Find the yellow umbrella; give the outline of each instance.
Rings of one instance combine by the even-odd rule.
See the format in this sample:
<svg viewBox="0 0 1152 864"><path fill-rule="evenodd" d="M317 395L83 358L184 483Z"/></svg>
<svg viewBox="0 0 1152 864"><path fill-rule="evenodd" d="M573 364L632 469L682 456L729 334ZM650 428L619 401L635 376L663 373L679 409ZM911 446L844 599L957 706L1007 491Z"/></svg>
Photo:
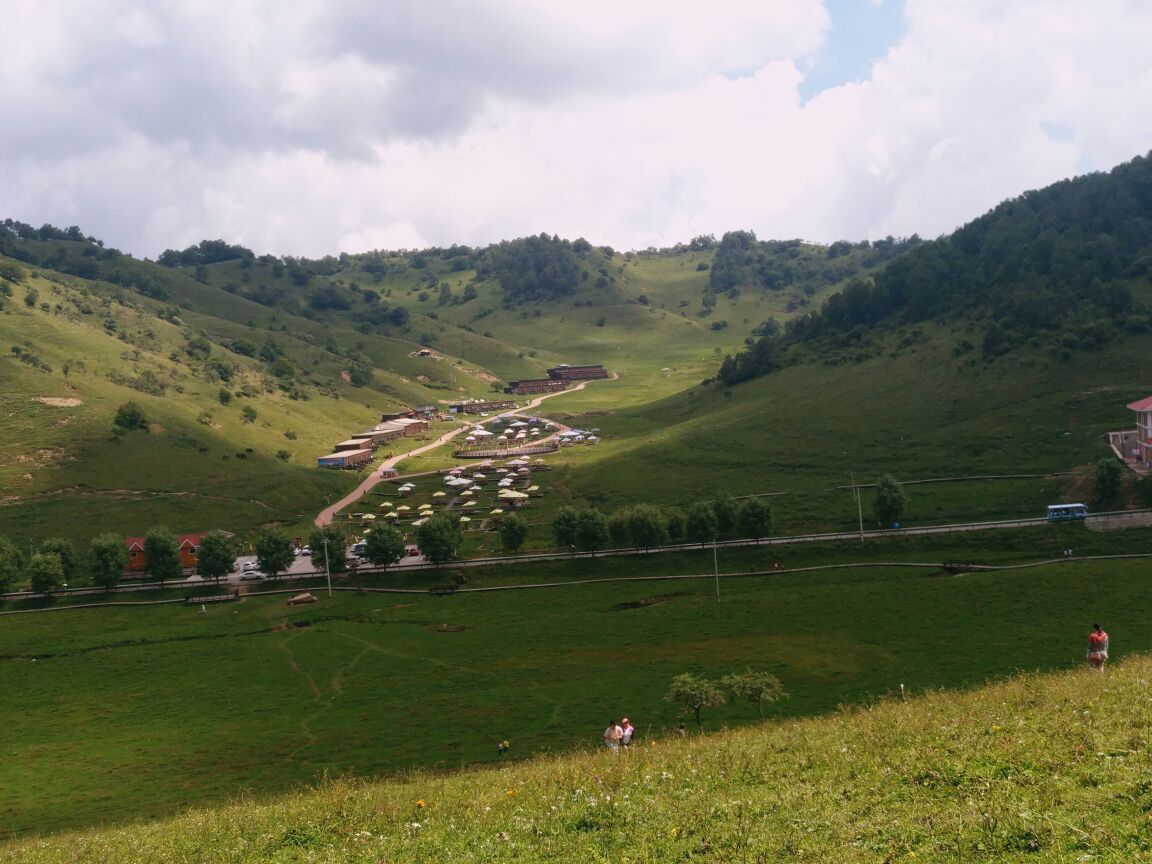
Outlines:
<svg viewBox="0 0 1152 864"><path fill-rule="evenodd" d="M443 491L438 491L434 492L432 497L434 498L438 498L445 497L446 493Z"/></svg>
<svg viewBox="0 0 1152 864"><path fill-rule="evenodd" d="M503 511L503 510L499 508L491 510L489 515L502 515Z"/></svg>
<svg viewBox="0 0 1152 864"><path fill-rule="evenodd" d="M403 512L408 511L412 508L407 505L401 505L395 508L399 512Z"/></svg>

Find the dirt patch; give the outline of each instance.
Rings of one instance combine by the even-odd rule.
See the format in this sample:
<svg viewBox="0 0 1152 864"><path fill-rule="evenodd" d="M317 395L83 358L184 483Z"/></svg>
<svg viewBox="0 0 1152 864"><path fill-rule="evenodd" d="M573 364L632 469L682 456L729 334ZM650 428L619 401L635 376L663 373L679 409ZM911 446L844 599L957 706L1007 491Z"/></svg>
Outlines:
<svg viewBox="0 0 1152 864"><path fill-rule="evenodd" d="M416 376L416 380L422 383L428 383L431 379L427 376L421 374Z"/></svg>
<svg viewBox="0 0 1152 864"><path fill-rule="evenodd" d="M75 407L83 404L83 400L78 398L64 397L33 396L31 400L52 407Z"/></svg>
<svg viewBox="0 0 1152 864"><path fill-rule="evenodd" d="M454 633L463 632L466 628L462 626L455 625L451 625L444 623L436 625L433 629L435 632L446 633Z"/></svg>
<svg viewBox="0 0 1152 864"><path fill-rule="evenodd" d="M37 450L30 454L21 454L16 456L14 461L18 464L31 464L37 467L41 467L62 461L65 455L64 451L59 448L43 448Z"/></svg>
<svg viewBox="0 0 1152 864"><path fill-rule="evenodd" d="M609 608L613 611L624 611L643 608L660 605L668 601L677 597L684 596L685 592L678 592L670 594L660 595L640 599L640 600L616 604Z"/></svg>

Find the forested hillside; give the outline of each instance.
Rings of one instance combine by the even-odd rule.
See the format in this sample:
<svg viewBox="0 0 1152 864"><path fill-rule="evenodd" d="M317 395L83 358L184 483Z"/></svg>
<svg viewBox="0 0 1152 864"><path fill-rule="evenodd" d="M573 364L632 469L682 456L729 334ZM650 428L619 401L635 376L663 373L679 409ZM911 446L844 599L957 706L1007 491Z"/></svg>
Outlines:
<svg viewBox="0 0 1152 864"><path fill-rule="evenodd" d="M724 362L718 377L729 385L763 374L814 353L797 350L805 346L841 347L903 324L960 317L980 324L979 350L985 358L995 357L1025 343L1044 347L1065 358L1072 350L1097 348L1128 333L1149 331L1149 288L1152 275L1152 159L1139 157L1110 171L1064 181L1011 199L946 237L916 247L868 279L858 279L828 299L820 311L798 317L779 336L771 335Z"/></svg>

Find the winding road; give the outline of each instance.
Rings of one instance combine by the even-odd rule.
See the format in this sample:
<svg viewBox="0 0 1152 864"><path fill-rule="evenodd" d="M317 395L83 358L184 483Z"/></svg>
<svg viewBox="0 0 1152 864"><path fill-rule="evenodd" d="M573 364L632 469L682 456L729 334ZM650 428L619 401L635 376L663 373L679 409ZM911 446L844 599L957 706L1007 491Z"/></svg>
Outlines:
<svg viewBox="0 0 1152 864"><path fill-rule="evenodd" d="M472 425L469 423L442 435L434 441L411 451L388 458L367 477L359 486L343 498L327 507L319 513L313 523L318 527L323 527L332 523L335 514L350 506L362 498L377 485L385 479L384 472L394 468L405 459L433 450L443 445ZM583 389L588 382L582 381L571 389L543 394L533 399L524 407L500 413L497 417L519 416L524 412L537 408L544 400L557 396L573 393ZM538 440L546 441L569 428L552 420L558 428L556 432Z"/></svg>

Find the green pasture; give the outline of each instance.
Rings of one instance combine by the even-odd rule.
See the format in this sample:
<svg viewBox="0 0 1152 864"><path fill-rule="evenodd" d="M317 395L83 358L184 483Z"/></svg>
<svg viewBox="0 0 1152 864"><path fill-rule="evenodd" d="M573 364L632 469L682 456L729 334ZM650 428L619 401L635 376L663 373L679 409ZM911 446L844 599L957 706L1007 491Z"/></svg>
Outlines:
<svg viewBox="0 0 1152 864"><path fill-rule="evenodd" d="M1098 535L1075 526L969 537L720 551L721 598L714 597L711 551L528 567L461 569L466 588L558 580L562 587L447 595L338 592L313 606L288 607L284 595L249 595L237 604L74 609L5 616L0 631L0 671L7 756L0 765L0 808L8 834L20 834L148 818L246 795L259 798L328 776L387 776L416 766L450 768L496 759L495 742L509 738L517 756L568 750L594 743L608 717L628 713L644 737L664 734L682 718L661 698L671 678L685 670L716 676L750 665L776 673L791 696L773 712L789 716L819 713L898 690L967 687L1023 669L1056 669L1080 662L1083 632L1094 617L1106 621L1117 655L1152 647L1141 613L1148 600L1145 560L1061 562L1032 569L947 576L937 568L903 569L893 565L741 577L733 573L857 560L1016 560L1073 545L1080 556L1101 549L1149 549L1149 532L1140 530ZM755 710L738 704L705 713L709 729L753 722ZM698 579L573 585L574 578L700 573ZM442 581L448 573L375 576L362 584L422 587Z"/></svg>

